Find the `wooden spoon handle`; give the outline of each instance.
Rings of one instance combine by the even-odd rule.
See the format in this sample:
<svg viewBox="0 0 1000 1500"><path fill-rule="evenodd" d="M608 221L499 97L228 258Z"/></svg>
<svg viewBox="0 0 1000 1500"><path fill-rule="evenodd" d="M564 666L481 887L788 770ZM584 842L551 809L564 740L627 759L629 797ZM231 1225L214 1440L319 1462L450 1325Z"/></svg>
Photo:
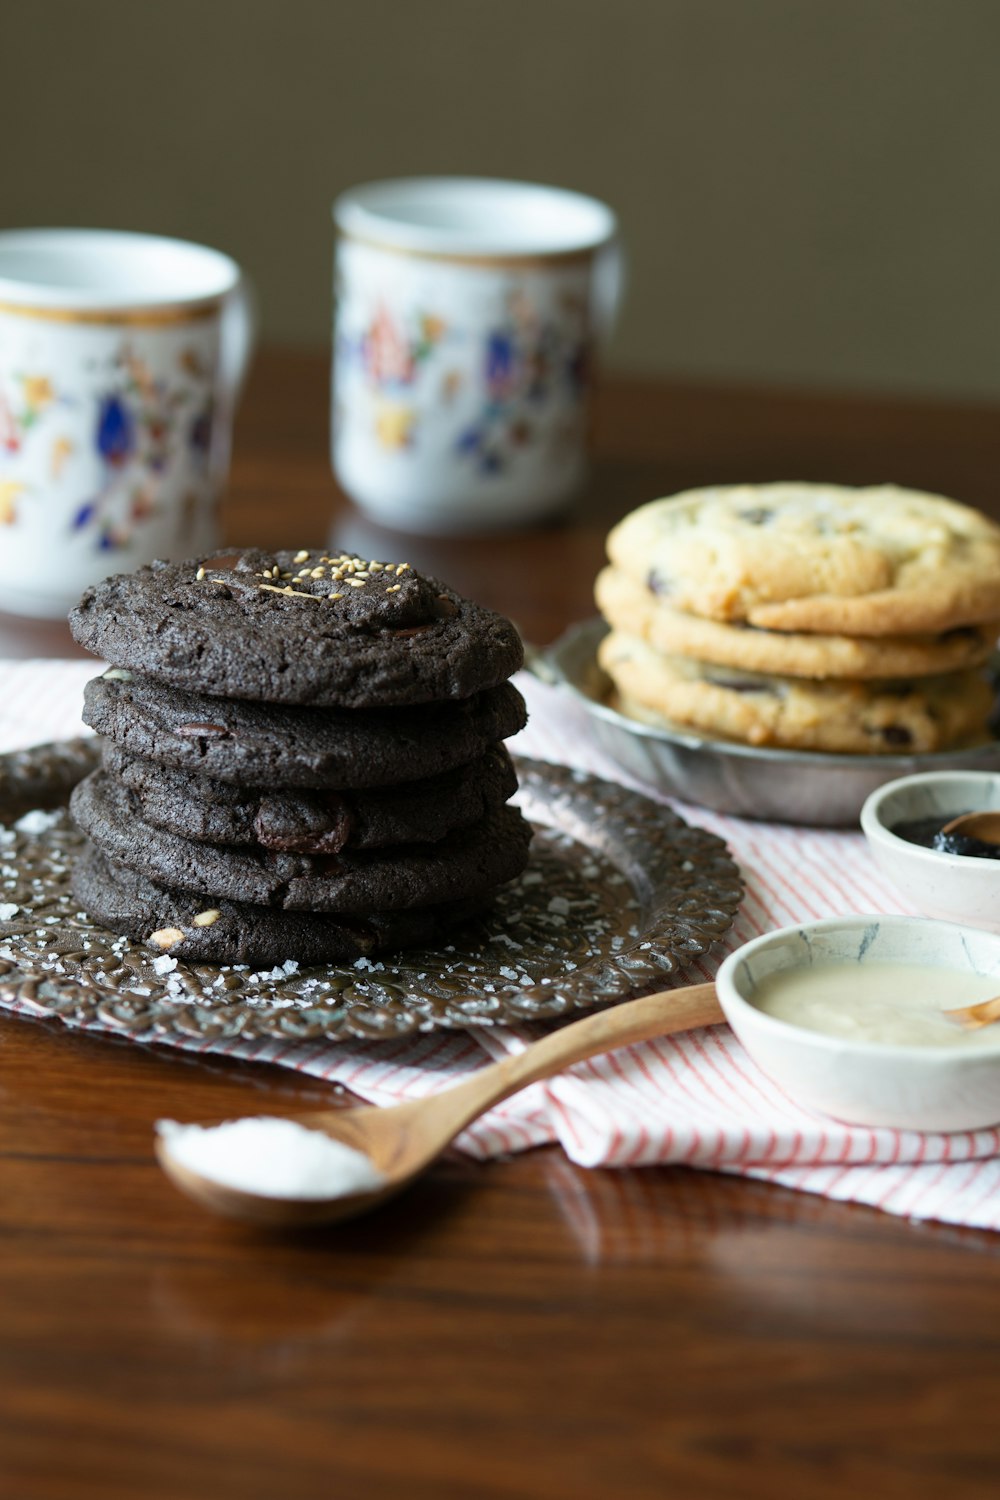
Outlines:
<svg viewBox="0 0 1000 1500"><path fill-rule="evenodd" d="M455 1134L489 1108L532 1083L551 1076L582 1060L632 1043L722 1022L725 1018L717 999L713 982L655 993L590 1015L532 1043L520 1054L512 1055L478 1072L471 1080L442 1092L434 1100L437 1128Z"/></svg>

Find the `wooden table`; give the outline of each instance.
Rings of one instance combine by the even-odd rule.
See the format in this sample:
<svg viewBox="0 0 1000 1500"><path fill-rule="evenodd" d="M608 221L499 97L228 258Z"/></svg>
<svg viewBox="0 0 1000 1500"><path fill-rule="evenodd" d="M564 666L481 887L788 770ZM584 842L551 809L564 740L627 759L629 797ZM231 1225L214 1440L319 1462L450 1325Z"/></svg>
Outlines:
<svg viewBox="0 0 1000 1500"><path fill-rule="evenodd" d="M191 1120L317 1106L328 1100L321 1084L279 1070L189 1056L0 1016L0 1494L13 1500L381 1500L663 1500L688 1500L995 1497L1000 1489L1000 1237L885 1216L723 1176L672 1170L586 1173L550 1149L484 1167L457 1158L370 1220L297 1238L277 1238L211 1218L175 1193L152 1161L150 1121L163 1114ZM332 543L371 555L401 553L514 617L539 642L590 611L590 589L610 521L646 498L707 481L796 477L857 482L891 479L953 494L1000 514L1000 415L994 409L610 381L599 402L595 482L568 524L481 541L390 539L345 506L328 473L325 361L273 352L259 359L241 418L225 530L234 542ZM66 654L71 648L62 628L0 623L0 655Z"/></svg>

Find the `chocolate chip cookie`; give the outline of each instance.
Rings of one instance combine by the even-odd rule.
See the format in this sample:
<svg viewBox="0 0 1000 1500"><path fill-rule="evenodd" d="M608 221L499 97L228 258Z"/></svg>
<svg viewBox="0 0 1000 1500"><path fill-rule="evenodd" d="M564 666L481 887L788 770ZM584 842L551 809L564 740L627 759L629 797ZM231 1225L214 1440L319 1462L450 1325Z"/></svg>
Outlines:
<svg viewBox="0 0 1000 1500"><path fill-rule="evenodd" d="M83 720L130 754L226 782L256 787L367 788L417 780L457 767L482 754L493 743L517 732L527 722L523 698L511 684L503 683L468 698L401 709L336 710L207 697L172 689L115 668L85 685Z"/></svg>
<svg viewBox="0 0 1000 1500"><path fill-rule="evenodd" d="M854 489L805 482L708 488L653 502L631 513L610 534L607 546L612 563L676 610L724 622L740 621L772 630L868 637L936 633L1000 618L1000 527L975 510L942 497L888 486Z"/></svg>
<svg viewBox="0 0 1000 1500"><path fill-rule="evenodd" d="M623 711L648 723L692 727L707 735L763 745L837 753L868 754L935 751L985 741L993 694L982 674L974 670L914 679L855 681L844 679L812 680L746 672L658 652L641 640L614 631L601 642L599 661L616 685Z"/></svg>
<svg viewBox="0 0 1000 1500"><path fill-rule="evenodd" d="M108 741L101 752L104 770L136 793L141 820L197 841L226 845L255 844L267 849L333 855L344 849L376 849L395 844L438 841L455 830L472 825L506 802L518 787L512 760L502 745L492 746L481 756L438 776L365 790L287 790L231 784L135 757Z"/></svg>
<svg viewBox="0 0 1000 1500"><path fill-rule="evenodd" d="M674 608L647 583L639 582L617 567L606 567L597 578L594 594L600 611L615 629L644 640L657 651L753 672L821 679L833 677L859 679L917 677L980 666L988 660L1000 635L1000 619L959 626L933 634L854 636L770 630L744 622L727 623Z"/></svg>
<svg viewBox="0 0 1000 1500"><path fill-rule="evenodd" d="M388 912L372 910L345 916L286 910L224 900L210 901L200 895L159 885L122 865L117 865L91 847L74 868L72 883L77 900L99 922L111 930L145 941L154 952L182 961L270 967L291 959L303 966L328 962L342 963L418 945L432 944L474 916L482 904L474 900Z"/></svg>
<svg viewBox="0 0 1000 1500"><path fill-rule="evenodd" d="M499 685L523 664L523 647L511 622L408 566L304 549L271 553L253 550L183 563L155 563L131 573L114 575L88 590L69 618L74 637L98 656L164 685L208 696L285 704L378 710L466 698Z"/></svg>
<svg viewBox="0 0 1000 1500"><path fill-rule="evenodd" d="M391 910L482 897L521 872L527 860L531 829L516 807L495 808L476 824L433 843L403 845L380 851L317 855L264 849L253 846L223 846L195 842L141 821L139 799L128 787L99 770L75 787L70 805L75 821L106 856L160 885L243 903L333 913Z"/></svg>

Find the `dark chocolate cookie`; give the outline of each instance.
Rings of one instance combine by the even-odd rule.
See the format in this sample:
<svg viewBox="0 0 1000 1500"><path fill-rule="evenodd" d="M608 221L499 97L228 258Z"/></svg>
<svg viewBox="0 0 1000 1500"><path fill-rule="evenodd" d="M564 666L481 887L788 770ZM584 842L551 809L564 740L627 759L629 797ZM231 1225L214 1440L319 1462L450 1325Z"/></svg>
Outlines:
<svg viewBox="0 0 1000 1500"><path fill-rule="evenodd" d="M389 564L314 551L268 553L252 550L200 562L156 563L127 574L114 575L88 590L69 618L75 638L104 659L179 689L225 698L356 708L400 706L463 698L501 683L523 664L523 648L511 622L402 564Z"/></svg>
<svg viewBox="0 0 1000 1500"><path fill-rule="evenodd" d="M511 759L502 745L495 745L473 761L434 777L366 791L275 791L234 785L132 756L109 741L103 747L103 768L137 794L141 819L196 841L220 844L259 844L269 849L322 854L338 853L343 849L373 849L396 844L434 842L456 830L474 824L513 795L518 783Z"/></svg>
<svg viewBox="0 0 1000 1500"><path fill-rule="evenodd" d="M345 710L277 706L193 695L115 669L86 684L84 721L134 755L220 780L249 786L343 788L376 787L420 779L462 765L520 729L527 720L523 699L511 684L503 683L465 700L395 709Z"/></svg>
<svg viewBox="0 0 1000 1500"><path fill-rule="evenodd" d="M349 917L277 909L221 900L209 901L202 896L157 885L129 869L115 866L91 846L75 865L72 882L74 894L89 914L109 929L147 943L154 953L194 962L242 964L270 968L292 960L302 966L327 962L348 963L363 957L433 943L476 914L484 904L473 900L389 913L376 911Z"/></svg>
<svg viewBox="0 0 1000 1500"><path fill-rule="evenodd" d="M458 831L436 844L411 844L377 852L330 855L299 854L247 846L221 846L195 842L141 822L137 795L99 770L75 787L70 805L75 821L105 854L159 884L240 902L310 911L357 912L415 907L480 896L518 875L527 863L531 827L515 807L497 808L471 828Z"/></svg>

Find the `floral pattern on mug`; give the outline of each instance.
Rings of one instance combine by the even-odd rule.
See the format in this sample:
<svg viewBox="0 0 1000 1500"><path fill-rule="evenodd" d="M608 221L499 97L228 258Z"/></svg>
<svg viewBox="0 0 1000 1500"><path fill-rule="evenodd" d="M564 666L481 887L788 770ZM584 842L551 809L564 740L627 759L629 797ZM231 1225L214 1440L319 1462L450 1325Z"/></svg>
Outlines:
<svg viewBox="0 0 1000 1500"><path fill-rule="evenodd" d="M21 450L27 435L37 424L46 410L56 399L56 394L52 381L47 375L18 373L14 377L15 399L16 405L12 404L0 390L0 449L9 454L16 454Z"/></svg>
<svg viewBox="0 0 1000 1500"><path fill-rule="evenodd" d="M563 317L544 319L521 288L508 295L505 320L486 334L481 356L482 403L475 419L465 427L456 440L456 451L472 459L480 473L497 474L505 469L513 452L541 439L536 416L554 400L581 414L589 370L589 339L585 336L586 310L577 299L564 298ZM566 418L555 431L561 441L580 431L577 422Z"/></svg>
<svg viewBox="0 0 1000 1500"><path fill-rule="evenodd" d="M47 411L59 401L53 381L46 374L17 372L13 378L12 400L0 389L0 471L8 468L22 451L30 435L43 420ZM19 477L5 479L0 472L0 525L14 525L18 520L18 498L30 490L30 485ZM50 467L56 464L58 455L54 446Z"/></svg>
<svg viewBox="0 0 1000 1500"><path fill-rule="evenodd" d="M345 351L348 358L356 355L373 398L373 433L379 444L389 450L403 450L413 445L419 410L412 399L447 331L447 322L441 316L417 310L409 321L396 317L384 301L380 301L354 348Z"/></svg>
<svg viewBox="0 0 1000 1500"><path fill-rule="evenodd" d="M210 455L213 411L210 392L205 391L205 370L196 350L182 349L169 378L155 375L129 342L114 351L95 401L92 441L100 463L95 488L77 502L68 526L72 532L89 534L98 550L113 551L128 545L137 530L158 514L162 487L175 463L206 472ZM69 438L57 438L52 457L65 463L74 448Z"/></svg>

